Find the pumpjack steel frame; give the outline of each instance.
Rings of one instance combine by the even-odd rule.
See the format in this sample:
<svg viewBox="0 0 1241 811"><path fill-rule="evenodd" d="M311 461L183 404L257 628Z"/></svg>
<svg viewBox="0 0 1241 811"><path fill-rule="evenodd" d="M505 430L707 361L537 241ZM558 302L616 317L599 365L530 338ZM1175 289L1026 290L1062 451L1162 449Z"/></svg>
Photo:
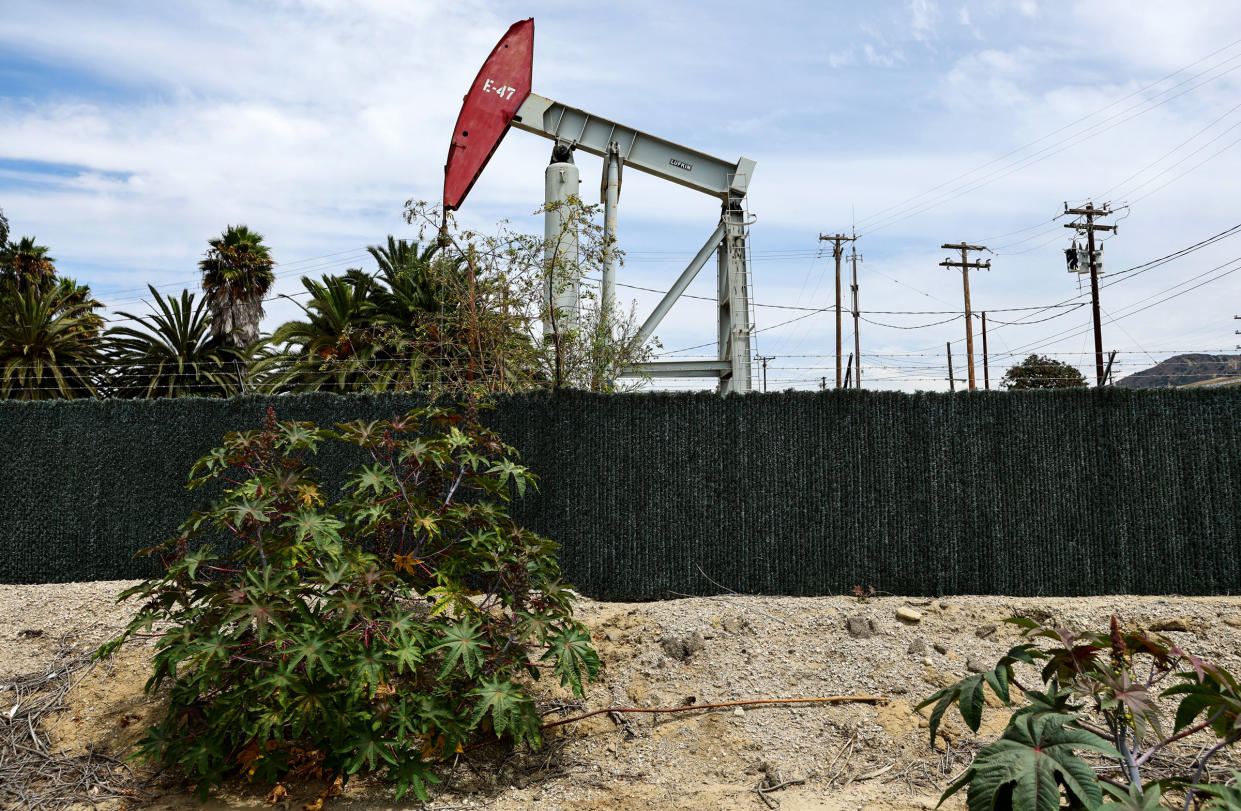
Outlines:
<svg viewBox="0 0 1241 811"><path fill-rule="evenodd" d="M562 203L570 193L578 174L571 155L576 149L604 159L601 199L605 207L605 242L615 245L622 167L629 167L720 199L722 217L714 231L640 327L636 338L644 344L714 253L717 257L718 353L715 361L666 361L638 364L628 373L656 377L717 377L720 393L743 393L752 390L747 232L744 201L756 162L743 157L733 163L529 92L533 50L533 18L514 24L496 46L478 74L460 113L445 169L445 210L457 209L510 126L553 140L553 159L546 171L546 203ZM607 313L615 301L615 256L606 256L604 266L601 305ZM577 305L576 280L569 280L569 292L559 295L548 286L553 306L567 308L573 318ZM545 218L549 242L560 241L559 216ZM470 139L471 125L479 137Z"/></svg>

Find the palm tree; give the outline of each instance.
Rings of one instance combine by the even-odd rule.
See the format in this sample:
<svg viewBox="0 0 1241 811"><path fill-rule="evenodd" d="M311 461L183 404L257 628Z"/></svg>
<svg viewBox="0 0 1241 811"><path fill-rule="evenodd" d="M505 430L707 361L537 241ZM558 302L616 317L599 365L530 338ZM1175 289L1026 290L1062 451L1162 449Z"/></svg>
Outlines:
<svg viewBox="0 0 1241 811"><path fill-rule="evenodd" d="M310 295L310 301L303 309L307 320L288 322L279 327L267 342L273 345L283 345L283 349L258 360L256 371L265 388L276 391L327 391L344 392L370 389L368 372L375 353L374 330L372 325L374 305L370 298L375 288L373 278L358 270L350 270L346 276L323 275L321 282L305 277L300 280Z"/></svg>
<svg viewBox="0 0 1241 811"><path fill-rule="evenodd" d="M384 348L377 354L389 356L389 364L396 368L398 358L415 358L419 381L452 388L465 384L481 385L496 390L509 390L530 385L535 375L531 364L535 349L528 336L518 329L515 313L510 313L505 280L492 276L479 276L470 272L465 257L442 254L435 242L421 249L417 241L396 240L389 234L386 247L369 245L367 249L378 265L377 287L372 296L375 306L375 323L380 329Z"/></svg>
<svg viewBox="0 0 1241 811"><path fill-rule="evenodd" d="M244 347L257 341L259 337L259 323L264 314L262 302L274 282L273 261L261 235L244 225L229 225L219 238L209 240L209 249L199 266L203 274L202 285L211 314L211 330L216 343L236 348Z"/></svg>
<svg viewBox="0 0 1241 811"><path fill-rule="evenodd" d="M195 296L187 290L182 291L179 300L170 294L165 298L153 286L147 285L154 297L156 310L148 317L138 317L125 312L118 313L141 327L115 326L105 334L110 364L116 371L109 383L113 395L119 397L164 397L197 396L226 397L237 393L238 371L242 364L241 356L230 348L215 345L210 332L210 318L205 297L195 305Z"/></svg>
<svg viewBox="0 0 1241 811"><path fill-rule="evenodd" d="M49 248L36 244L34 237L23 237L17 242L8 242L0 243L0 279L11 284L33 284L43 287L52 283L55 278L55 260L47 255Z"/></svg>
<svg viewBox="0 0 1241 811"><path fill-rule="evenodd" d="M448 267L440 256L437 260L438 245L432 244L420 250L417 241L396 240L389 234L387 247L368 246L367 250L377 262L375 302L379 317L391 325L408 327L430 314L438 314L455 306L457 302L449 291L448 277L459 269L459 263L449 263L453 267Z"/></svg>
<svg viewBox="0 0 1241 811"><path fill-rule="evenodd" d="M397 275L403 271L428 267L433 257L438 250L438 245L432 243L420 251L418 241L396 240L392 235L388 235L386 248L382 246L368 246L367 250L376 261L381 273L389 277Z"/></svg>
<svg viewBox="0 0 1241 811"><path fill-rule="evenodd" d="M470 276L463 258L440 255L438 246L389 238L386 246L367 246L379 267L375 276L353 268L343 276L324 276L320 282L303 277L302 282L311 298L304 308L307 319L282 324L267 343L280 346L254 365L262 388L274 391L296 390L367 391L486 386L495 390L510 390L528 384L532 376L533 344L515 325L516 316L510 316L501 282Z"/></svg>
<svg viewBox="0 0 1241 811"><path fill-rule="evenodd" d="M21 285L5 284L0 302L0 398L30 400L92 396L96 394L95 380L101 368L99 334L103 320L93 311L103 305L90 298L89 289L63 278L55 286Z"/></svg>

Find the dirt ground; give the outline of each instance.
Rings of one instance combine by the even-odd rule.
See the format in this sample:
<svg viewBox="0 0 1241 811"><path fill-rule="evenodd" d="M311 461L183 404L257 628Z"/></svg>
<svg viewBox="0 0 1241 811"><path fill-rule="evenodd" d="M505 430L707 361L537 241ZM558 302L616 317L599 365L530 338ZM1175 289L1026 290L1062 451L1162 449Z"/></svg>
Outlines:
<svg viewBox="0 0 1241 811"><path fill-rule="evenodd" d="M980 736L970 735L952 710L945 728L948 741L929 746L925 717L911 708L935 690L995 661L1018 637L1018 629L1001 621L1016 614L1075 627L1103 630L1111 613L1134 625L1159 629L1183 647L1241 674L1241 598L1132 597L1050 598L950 597L932 601L887 597L782 598L730 595L639 604L580 601L577 616L589 626L605 666L599 679L566 715L607 707L661 708L760 699L879 696L885 701L732 707L665 714L606 714L552 731L542 752L482 750L445 765L428 809L572 809L578 811L617 809L931 809L945 785L1002 729L1008 715L999 705L988 707ZM48 671L60 650L89 650L121 629L134 607L113 604L126 582L0 587L0 680ZM163 706L142 694L150 648L134 644L123 649L114 662L84 673L67 696L65 710L45 720L42 730L56 750L125 756ZM421 807L414 799L395 802L389 785L358 779L324 807L366 811ZM175 780L141 771L143 807L184 811L203 807ZM266 788L238 782L214 794L207 809L268 808ZM313 802L322 785L301 784L275 806L295 810ZM133 806L137 799L97 801L101 810ZM546 701L567 703L565 693L544 687ZM945 807L964 808L958 794ZM13 696L0 694L5 711Z"/></svg>

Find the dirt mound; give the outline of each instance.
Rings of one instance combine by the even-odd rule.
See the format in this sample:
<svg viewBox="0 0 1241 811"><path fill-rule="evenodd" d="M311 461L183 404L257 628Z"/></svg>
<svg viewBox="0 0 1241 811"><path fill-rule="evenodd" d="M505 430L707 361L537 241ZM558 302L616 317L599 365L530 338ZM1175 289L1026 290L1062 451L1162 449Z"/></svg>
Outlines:
<svg viewBox="0 0 1241 811"><path fill-rule="evenodd" d="M640 604L580 602L577 615L590 627L605 668L583 701L543 686L548 721L606 707L664 708L759 699L884 696L887 702L817 703L738 706L664 714L610 713L552 730L541 752L480 750L445 766L430 808L547 809L709 808L726 809L914 809L934 807L941 790L1006 723L1006 710L994 705L985 713L982 734L975 739L950 712L943 741L929 747L925 718L911 708L935 690L993 662L1018 639L1017 629L1001 620L1016 615L1101 630L1112 613L1128 624L1160 629L1184 647L1241 673L1241 601L1235 598L1118 597L1062 598L953 597L936 600L762 597L731 595ZM125 582L41 586L0 586L0 678L45 668L63 636L82 649L94 646L122 627L133 607L112 605ZM90 672L67 696L66 709L44 727L54 746L72 752L95 751L124 756L162 706L142 695L150 649L131 645L108 667ZM417 802L394 803L390 787L374 781L353 781L327 807L363 809L417 807ZM265 788L237 783L217 793L208 809L266 808ZM183 787L156 778L147 789L152 808L200 809ZM323 785L295 785L276 805L296 809L313 800ZM107 801L100 808L118 808L126 801Z"/></svg>

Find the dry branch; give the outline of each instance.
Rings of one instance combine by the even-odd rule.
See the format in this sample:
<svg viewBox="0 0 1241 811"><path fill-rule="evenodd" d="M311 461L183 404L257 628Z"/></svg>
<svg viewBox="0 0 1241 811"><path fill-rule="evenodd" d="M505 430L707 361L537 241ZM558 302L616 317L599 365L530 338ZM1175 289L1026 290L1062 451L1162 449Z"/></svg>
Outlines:
<svg viewBox="0 0 1241 811"><path fill-rule="evenodd" d="M73 646L74 634L59 639L52 663L43 671L19 675L0 682L0 705L5 708L0 714L0 806L27 811L63 808L76 802L94 806L98 800L136 796L138 785L128 765L113 757L91 750L79 755L51 751L48 740L38 731L42 724L67 708L66 699L69 692L96 667L90 654L77 651Z"/></svg>

